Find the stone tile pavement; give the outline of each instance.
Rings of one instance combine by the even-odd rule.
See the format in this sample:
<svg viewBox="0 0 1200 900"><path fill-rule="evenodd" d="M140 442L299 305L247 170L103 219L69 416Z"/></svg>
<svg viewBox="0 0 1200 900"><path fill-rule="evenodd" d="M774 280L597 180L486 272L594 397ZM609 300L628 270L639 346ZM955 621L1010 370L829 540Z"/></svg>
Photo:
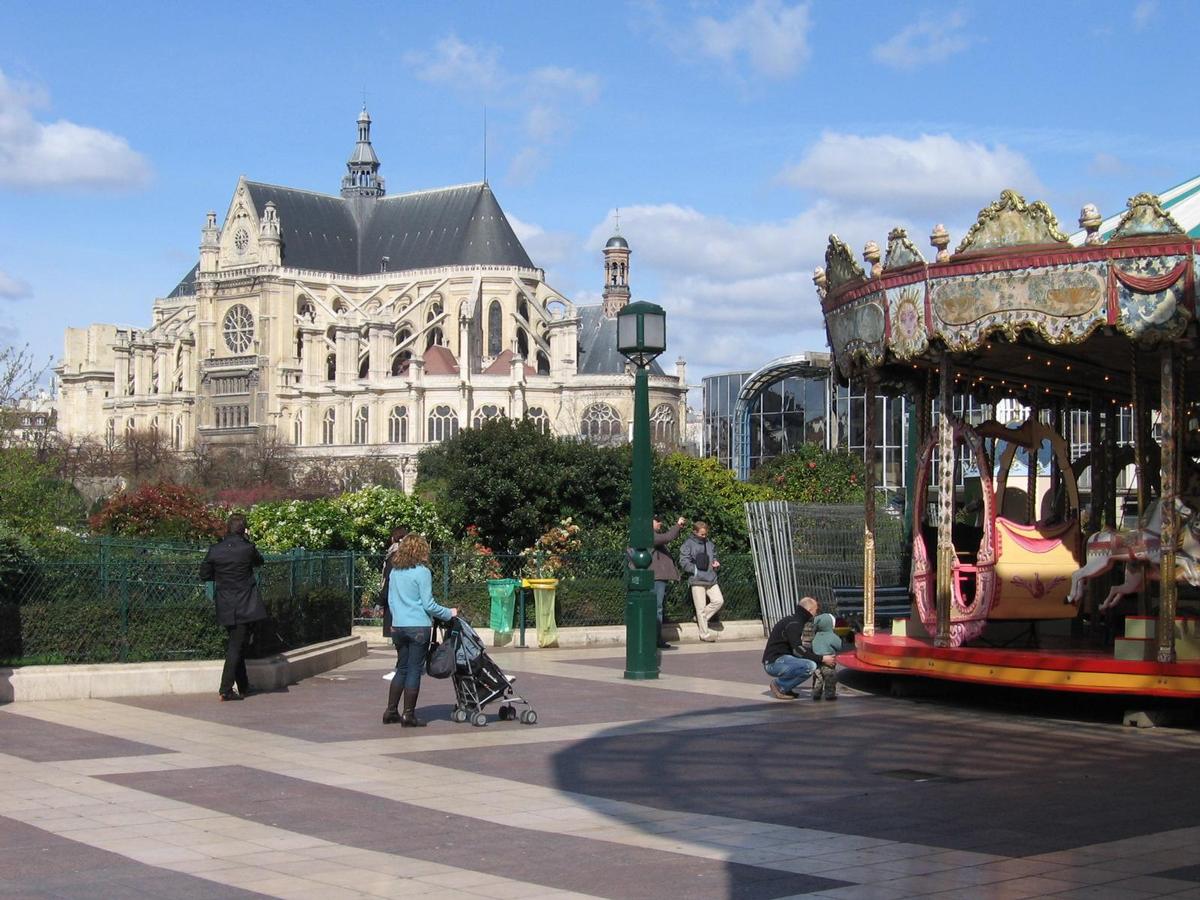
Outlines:
<svg viewBox="0 0 1200 900"><path fill-rule="evenodd" d="M0 898L250 897L613 898L849 898L1200 897L1200 789L1192 771L1200 734L1177 729L1125 730L1117 717L1070 715L1031 696L1024 711L931 698L895 699L876 691L879 682L853 682L834 704L769 699L756 643L729 641L668 651L658 682L624 682L622 649L497 651L495 657L539 711L539 725L493 721L486 729L450 723L451 684L425 679L422 696L425 730L380 725L390 653L375 649L367 658L278 692L223 705L212 695L48 702L0 706Z"/></svg>

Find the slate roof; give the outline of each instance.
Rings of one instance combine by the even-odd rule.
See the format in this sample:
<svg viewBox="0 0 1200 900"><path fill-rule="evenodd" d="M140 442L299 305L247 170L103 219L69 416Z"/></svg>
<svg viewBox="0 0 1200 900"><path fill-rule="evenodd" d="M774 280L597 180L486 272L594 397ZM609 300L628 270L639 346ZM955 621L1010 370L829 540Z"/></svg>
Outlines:
<svg viewBox="0 0 1200 900"><path fill-rule="evenodd" d="M535 268L504 214L487 182L378 198L347 198L256 182L246 182L250 197L260 217L267 202L274 202L281 225L283 266L344 274L368 274L380 272L384 255L388 258L388 271L395 271L461 265L493 265ZM193 295L196 267L184 278L170 296Z"/></svg>
<svg viewBox="0 0 1200 900"><path fill-rule="evenodd" d="M176 298L195 295L195 280L198 273L199 263L197 263L192 268L181 280L177 286L168 295L168 299Z"/></svg>
<svg viewBox="0 0 1200 900"><path fill-rule="evenodd" d="M625 371L626 358L617 351L617 318L604 316L602 305L577 307L576 311L580 315L579 352L578 372L582 375L603 375L620 374ZM656 375L664 374L656 360L650 365L650 373Z"/></svg>

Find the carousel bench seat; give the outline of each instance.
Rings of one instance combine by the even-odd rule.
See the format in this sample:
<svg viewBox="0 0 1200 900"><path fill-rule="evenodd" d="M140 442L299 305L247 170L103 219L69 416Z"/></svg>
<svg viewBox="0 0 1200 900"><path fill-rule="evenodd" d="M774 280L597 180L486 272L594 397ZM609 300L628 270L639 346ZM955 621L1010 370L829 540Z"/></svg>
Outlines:
<svg viewBox="0 0 1200 900"><path fill-rule="evenodd" d="M911 595L908 587L903 585L895 586L877 586L875 590L875 620L877 626L886 625L894 619L907 618L911 611ZM848 625L856 632L862 631L864 608L863 588L859 586L833 587L833 596L835 601L837 618Z"/></svg>

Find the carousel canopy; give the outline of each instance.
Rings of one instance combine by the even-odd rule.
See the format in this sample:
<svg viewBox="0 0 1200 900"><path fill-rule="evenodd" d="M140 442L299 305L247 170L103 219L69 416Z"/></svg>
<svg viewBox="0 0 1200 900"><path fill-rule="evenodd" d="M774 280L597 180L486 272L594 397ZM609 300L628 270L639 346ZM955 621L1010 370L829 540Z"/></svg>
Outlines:
<svg viewBox="0 0 1200 900"><path fill-rule="evenodd" d="M1164 211L1171 215L1189 237L1200 238L1200 175L1174 187L1157 196ZM1104 219L1099 226L1098 235L1101 240L1108 240L1124 215L1123 212ZM1070 236L1071 243L1076 246L1082 245L1087 237L1087 231L1079 230Z"/></svg>
<svg viewBox="0 0 1200 900"><path fill-rule="evenodd" d="M937 257L928 263L902 228L891 231L884 251L870 241L862 254L870 269L865 271L845 244L831 234L824 269L815 273L830 345L840 373L851 378L875 372L885 384L923 384L926 373L948 360L957 374L960 390L981 396L996 393L1036 404L1049 399L1085 404L1097 394L1115 402L1128 402L1134 380L1157 383L1160 349L1167 344L1183 345L1184 357L1196 355L1195 320L1196 243L1156 195L1138 194L1109 231L1093 205L1085 207L1079 221L1085 235L1078 247L1061 231L1051 210L1042 202L1028 203L1017 193L1005 190L998 201L985 208L952 254L947 231L939 224L929 236ZM1178 189L1175 207L1189 212L1200 189L1199 178L1189 190Z"/></svg>

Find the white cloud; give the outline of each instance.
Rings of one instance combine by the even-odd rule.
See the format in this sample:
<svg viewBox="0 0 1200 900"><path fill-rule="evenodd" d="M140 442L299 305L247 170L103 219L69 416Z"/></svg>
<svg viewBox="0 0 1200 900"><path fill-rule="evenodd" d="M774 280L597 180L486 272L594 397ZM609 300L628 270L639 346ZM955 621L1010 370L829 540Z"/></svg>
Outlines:
<svg viewBox="0 0 1200 900"><path fill-rule="evenodd" d="M30 292L30 286L22 280L5 272L0 269L0 300L17 300L29 296Z"/></svg>
<svg viewBox="0 0 1200 900"><path fill-rule="evenodd" d="M685 52L689 49L733 68L745 65L759 75L771 78L783 78L795 74L809 59L808 35L811 25L808 3L789 5L779 0L754 0L728 18L721 20L708 16L701 17L693 24L687 41L671 41L678 51Z"/></svg>
<svg viewBox="0 0 1200 900"><path fill-rule="evenodd" d="M525 222L506 212L507 218L515 233L534 263L541 268L548 269L568 263L576 262L580 256L581 250L577 235L564 232L550 232L535 224Z"/></svg>
<svg viewBox="0 0 1200 900"><path fill-rule="evenodd" d="M945 215L945 207L957 204L976 205L994 200L1005 187L1027 195L1043 189L1026 157L999 143L991 147L972 141L961 141L948 134L923 135L912 140L890 135L864 136L827 132L809 149L799 163L787 168L781 176L785 183L812 190L822 196L878 208L899 208L908 211L935 210Z"/></svg>
<svg viewBox="0 0 1200 900"><path fill-rule="evenodd" d="M942 61L969 48L972 41L963 31L965 19L961 12L955 12L943 18L928 15L902 29L887 40L873 48L872 55L877 62L897 68L910 69Z"/></svg>
<svg viewBox="0 0 1200 900"><path fill-rule="evenodd" d="M477 95L492 108L521 111L519 140L509 163L508 178L520 184L533 180L549 158L548 148L567 140L573 131L572 109L595 102L602 88L597 75L567 67L545 66L522 72L508 70L501 64L499 49L466 43L451 34L436 43L431 51L406 53L405 60L421 80Z"/></svg>
<svg viewBox="0 0 1200 900"><path fill-rule="evenodd" d="M1132 15L1135 29L1139 31L1145 29L1156 15L1158 5L1157 0L1139 0L1134 9Z"/></svg>
<svg viewBox="0 0 1200 900"><path fill-rule="evenodd" d="M144 157L132 149L124 138L106 131L64 120L43 123L35 118L34 110L47 104L44 93L10 80L0 70L0 184L23 189L79 187L98 188L133 188L144 184L150 179L150 165Z"/></svg>

